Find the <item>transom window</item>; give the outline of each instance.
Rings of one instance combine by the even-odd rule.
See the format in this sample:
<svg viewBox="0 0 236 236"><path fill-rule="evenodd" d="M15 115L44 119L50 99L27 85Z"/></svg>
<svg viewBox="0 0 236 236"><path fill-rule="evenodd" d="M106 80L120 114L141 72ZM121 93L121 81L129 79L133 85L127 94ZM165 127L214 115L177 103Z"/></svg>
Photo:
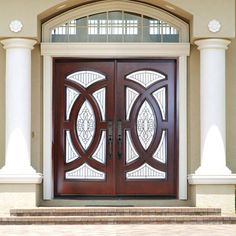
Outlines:
<svg viewBox="0 0 236 236"><path fill-rule="evenodd" d="M179 29L164 21L159 19L155 19L147 16L130 12L122 11L109 11L71 20L51 30L51 41L54 42L180 42L180 38Z"/></svg>
<svg viewBox="0 0 236 236"><path fill-rule="evenodd" d="M97 1L72 9L57 16L49 20L42 25L42 41L48 43L48 42L57 43L91 43L95 42L100 43L136 43L140 42L149 43L189 43L189 25L181 19L163 10L153 6L139 2L135 2L126 0L110 0L108 1Z"/></svg>

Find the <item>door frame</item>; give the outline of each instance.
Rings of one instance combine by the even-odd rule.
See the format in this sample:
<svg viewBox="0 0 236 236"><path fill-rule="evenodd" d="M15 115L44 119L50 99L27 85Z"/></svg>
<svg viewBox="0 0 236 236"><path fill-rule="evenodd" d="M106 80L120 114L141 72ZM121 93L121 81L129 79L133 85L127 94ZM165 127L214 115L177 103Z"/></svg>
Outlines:
<svg viewBox="0 0 236 236"><path fill-rule="evenodd" d="M43 200L50 200L54 198L53 185L52 151L53 137L52 103L53 73L53 58L58 57L71 57L92 59L96 58L133 59L153 59L151 58L160 59L171 58L177 59L177 112L178 120L177 120L179 129L178 136L179 165L178 182L178 200L187 200L187 56L189 56L190 50L190 43L134 43L78 43L41 43L41 54L43 57L43 179Z"/></svg>

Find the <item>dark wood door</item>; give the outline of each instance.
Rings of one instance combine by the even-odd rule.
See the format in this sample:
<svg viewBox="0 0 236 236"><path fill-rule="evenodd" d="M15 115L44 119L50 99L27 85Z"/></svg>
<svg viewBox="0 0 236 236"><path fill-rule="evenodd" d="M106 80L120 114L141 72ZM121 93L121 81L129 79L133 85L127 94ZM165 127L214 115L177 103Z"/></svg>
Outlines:
<svg viewBox="0 0 236 236"><path fill-rule="evenodd" d="M70 59L54 59L53 107L54 135L53 152L54 174L54 190L55 196L75 195L80 196L130 196L135 195L176 196L177 174L176 125L176 96L175 92L176 76L176 60L92 60Z"/></svg>
<svg viewBox="0 0 236 236"><path fill-rule="evenodd" d="M117 62L116 97L116 112L116 116L120 123L117 131L121 134L117 141L122 143L117 146L119 160L116 166L116 181L117 185L116 189L116 193L122 195L163 195L176 196L177 168L176 136L175 87L175 60L148 60L124 61L126 60Z"/></svg>

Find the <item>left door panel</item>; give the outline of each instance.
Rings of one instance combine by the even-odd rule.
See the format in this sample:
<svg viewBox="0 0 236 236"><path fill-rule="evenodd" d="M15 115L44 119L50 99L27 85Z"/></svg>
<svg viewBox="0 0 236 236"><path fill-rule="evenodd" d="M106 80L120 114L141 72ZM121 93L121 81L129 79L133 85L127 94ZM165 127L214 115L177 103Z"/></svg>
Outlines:
<svg viewBox="0 0 236 236"><path fill-rule="evenodd" d="M113 106L114 102L114 61L105 60L101 61L70 59L58 59L54 59L53 109L53 119L54 125L53 136L54 190L55 196L76 195L114 195L114 189L113 162L112 153L112 135L113 127L111 121L113 120L114 108Z"/></svg>

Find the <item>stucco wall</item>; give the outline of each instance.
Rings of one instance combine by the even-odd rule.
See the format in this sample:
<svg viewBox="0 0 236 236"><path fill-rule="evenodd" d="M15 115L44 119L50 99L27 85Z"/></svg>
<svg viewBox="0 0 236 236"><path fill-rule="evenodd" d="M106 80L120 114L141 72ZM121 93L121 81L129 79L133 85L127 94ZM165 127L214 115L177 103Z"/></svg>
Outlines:
<svg viewBox="0 0 236 236"><path fill-rule="evenodd" d="M226 121L227 121L226 125L227 131L226 129L227 135L226 137L227 141L227 149L226 147L227 155L227 165L235 174L236 172L236 65L236 39L233 39L230 45L226 55L226 59L227 63L226 68L226 73L227 77L226 84L226 115Z"/></svg>
<svg viewBox="0 0 236 236"><path fill-rule="evenodd" d="M42 110L43 112L43 88L42 90L43 85L42 80L43 82L42 75L42 59L40 53L40 47L38 44L32 52L32 109L32 126L31 124L32 130L32 164L36 169L38 171L42 172L42 165L43 167L42 160L42 155L43 151L42 140L43 130L42 132L43 119L42 114L43 116Z"/></svg>
<svg viewBox="0 0 236 236"><path fill-rule="evenodd" d="M199 167L200 161L200 124L200 71L199 66L200 62L199 59L200 55L199 51L196 46L192 45L190 55L188 62L188 75L187 86L188 92L187 90L188 97L187 95L188 121L188 174L192 173Z"/></svg>
<svg viewBox="0 0 236 236"><path fill-rule="evenodd" d="M182 16L190 21L192 25L192 39L204 36L207 37L216 37L213 33L209 32L207 27L209 20L216 18L221 22L222 26L221 31L217 33L217 37L225 37L230 38L234 37L235 31L235 25L233 20L235 16L234 6L235 4L235 0L206 0L202 1L196 0L142 0L145 2L160 6L165 9L176 14ZM1 7L0 22L0 37L15 37L15 34L9 30L9 24L12 20L17 19L21 20L24 26L22 30L19 34L22 37L34 37L39 39L40 21L53 15L77 5L92 1L86 0L72 0L68 1L56 0L42 0L38 1L26 0L7 0L9 1L0 0ZM26 10L26 5L28 10Z"/></svg>

